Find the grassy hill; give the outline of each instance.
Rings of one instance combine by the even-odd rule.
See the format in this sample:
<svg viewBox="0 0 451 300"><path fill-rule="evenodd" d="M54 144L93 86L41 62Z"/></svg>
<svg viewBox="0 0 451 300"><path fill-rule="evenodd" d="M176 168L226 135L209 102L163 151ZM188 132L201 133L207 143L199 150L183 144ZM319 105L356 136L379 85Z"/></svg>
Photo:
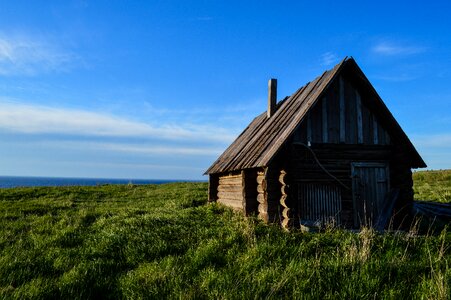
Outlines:
<svg viewBox="0 0 451 300"><path fill-rule="evenodd" d="M413 173L414 185L415 199L418 200L435 201L445 203L451 203L451 170L442 170L438 171L422 171Z"/></svg>
<svg viewBox="0 0 451 300"><path fill-rule="evenodd" d="M43 299L53 298L76 299L100 298L149 299L175 298L190 299L250 299L309 298L320 299L337 298L446 299L450 297L451 278L450 259L451 234L445 231L438 235L417 236L411 233L378 234L368 229L357 234L346 231L330 229L320 234L295 232L287 233L275 226L267 226L252 218L245 218L216 204L207 204L207 183L177 183L160 185L0 189L0 299ZM414 178L423 184L415 187L419 197L429 197L426 189L421 189L431 176L416 173ZM428 182L432 190L437 188Z"/></svg>

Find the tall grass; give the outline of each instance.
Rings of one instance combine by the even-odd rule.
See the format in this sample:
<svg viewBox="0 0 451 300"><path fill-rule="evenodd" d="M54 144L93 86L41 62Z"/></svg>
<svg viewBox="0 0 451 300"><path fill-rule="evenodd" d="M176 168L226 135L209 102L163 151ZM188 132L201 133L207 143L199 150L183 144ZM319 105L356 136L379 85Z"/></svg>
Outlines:
<svg viewBox="0 0 451 300"><path fill-rule="evenodd" d="M414 185L415 199L418 200L433 201L445 203L451 203L451 170L442 170L438 171L421 171L413 173Z"/></svg>
<svg viewBox="0 0 451 300"><path fill-rule="evenodd" d="M445 299L450 297L451 272L449 268L451 235L446 229L439 235L417 236L415 232L379 234L367 228L357 234L337 229L328 229L321 233L284 232L278 226L266 225L253 218L246 218L219 205L206 203L207 187L205 183L180 183L162 185L0 189L0 299L102 299L113 298L136 299L265 299L294 298L328 299L377 298L402 299L410 298Z"/></svg>

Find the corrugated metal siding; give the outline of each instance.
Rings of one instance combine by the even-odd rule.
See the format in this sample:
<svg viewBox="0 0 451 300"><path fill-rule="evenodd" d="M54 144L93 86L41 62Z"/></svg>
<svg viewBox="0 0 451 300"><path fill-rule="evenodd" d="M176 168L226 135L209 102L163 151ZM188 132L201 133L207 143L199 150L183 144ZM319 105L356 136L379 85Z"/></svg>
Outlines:
<svg viewBox="0 0 451 300"><path fill-rule="evenodd" d="M342 209L341 200L341 193L339 188L333 185L313 184L297 184L298 192L299 210L301 222L314 223L318 222L322 224L329 223L333 223L337 225L341 225L341 219L340 214Z"/></svg>

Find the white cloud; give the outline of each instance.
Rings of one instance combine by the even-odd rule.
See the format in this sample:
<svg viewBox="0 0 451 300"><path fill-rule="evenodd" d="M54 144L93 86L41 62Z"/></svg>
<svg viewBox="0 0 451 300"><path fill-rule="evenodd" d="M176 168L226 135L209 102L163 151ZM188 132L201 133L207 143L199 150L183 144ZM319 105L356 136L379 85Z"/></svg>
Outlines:
<svg viewBox="0 0 451 300"><path fill-rule="evenodd" d="M412 136L412 139L416 145L427 148L430 147L435 147L433 148L440 147L447 148L451 149L451 133L443 133L443 134L421 135L416 135Z"/></svg>
<svg viewBox="0 0 451 300"><path fill-rule="evenodd" d="M115 151L129 153L133 153L147 155L169 155L208 156L218 156L224 149L219 149L207 148L202 145L196 148L194 147L171 147L165 146L143 145L134 145L112 144L105 143L96 145L100 148L106 149L111 151Z"/></svg>
<svg viewBox="0 0 451 300"><path fill-rule="evenodd" d="M160 144L156 145L152 145L144 143L142 144L135 144L124 142L125 143L115 142L103 142L81 141L42 141L40 145L53 148L77 150L89 150L107 152L118 152L126 154L150 156L157 156L161 157L166 155L171 156L177 155L184 156L210 156L214 157L219 155L224 149L213 148L200 144L194 147L167 145Z"/></svg>
<svg viewBox="0 0 451 300"><path fill-rule="evenodd" d="M443 134L421 135L412 135L411 139L414 145L417 149L427 164L429 169L447 169L451 168L451 133L441 133Z"/></svg>
<svg viewBox="0 0 451 300"><path fill-rule="evenodd" d="M422 53L428 50L424 47L418 46L414 46L400 45L402 44L386 41L382 41L374 45L371 50L375 53L378 54L388 56L395 56L410 55Z"/></svg>
<svg viewBox="0 0 451 300"><path fill-rule="evenodd" d="M212 126L187 124L151 124L135 121L112 115L75 109L57 108L8 102L0 102L0 129L12 132L31 134L62 134L78 136L130 137L151 138L163 140L176 140L230 142L235 138L235 134L230 133L228 130Z"/></svg>
<svg viewBox="0 0 451 300"><path fill-rule="evenodd" d="M329 66L338 62L338 57L335 53L331 52L325 52L327 53L323 53L320 58L321 64L321 65L325 66Z"/></svg>
<svg viewBox="0 0 451 300"><path fill-rule="evenodd" d="M35 36L19 35L8 35L0 33L0 75L6 76L11 75L34 75L43 72L59 71L66 70L72 62L76 59L76 55L68 51L63 50L57 43L48 39L40 38Z"/></svg>

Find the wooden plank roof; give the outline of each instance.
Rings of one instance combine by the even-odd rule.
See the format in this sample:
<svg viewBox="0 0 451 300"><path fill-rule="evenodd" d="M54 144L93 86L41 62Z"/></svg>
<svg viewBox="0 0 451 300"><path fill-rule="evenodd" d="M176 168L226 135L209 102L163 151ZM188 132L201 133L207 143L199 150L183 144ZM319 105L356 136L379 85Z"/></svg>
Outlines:
<svg viewBox="0 0 451 300"><path fill-rule="evenodd" d="M311 107L320 99L329 86L346 65L350 65L357 76L371 92L382 111L384 111L384 116L392 126L390 126L393 130L397 131L397 136L407 143L410 151L414 157L412 167L425 167L426 165L409 140L365 76L352 58L345 58L332 69L324 72L323 74L299 89L293 94L277 104L277 109L273 116L268 118L265 111L254 119L242 133L237 138L210 167L204 174L220 173L251 168L267 166L283 144L295 130Z"/></svg>

